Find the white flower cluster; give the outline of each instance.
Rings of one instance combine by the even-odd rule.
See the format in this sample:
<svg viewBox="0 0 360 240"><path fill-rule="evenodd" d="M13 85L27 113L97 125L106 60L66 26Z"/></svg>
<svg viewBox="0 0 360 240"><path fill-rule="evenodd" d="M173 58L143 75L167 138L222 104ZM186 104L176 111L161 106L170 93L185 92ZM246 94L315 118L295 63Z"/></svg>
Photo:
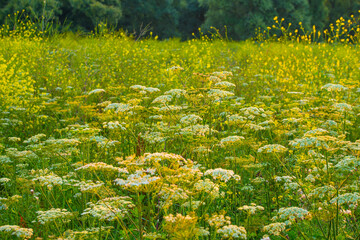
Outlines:
<svg viewBox="0 0 360 240"><path fill-rule="evenodd" d="M321 159L323 158L324 160L325 156L324 155L318 152L311 149L311 151L310 149L307 153L311 158L316 159Z"/></svg>
<svg viewBox="0 0 360 240"><path fill-rule="evenodd" d="M360 202L360 195L358 192L354 192L352 193L346 193L338 196L334 198L329 202L332 204L337 204L341 206L342 205L347 205L351 208L356 208Z"/></svg>
<svg viewBox="0 0 360 240"><path fill-rule="evenodd" d="M184 216L182 214L178 213L178 215L177 213L175 217L173 214L170 214L164 217L165 221L168 222L174 223L178 221L189 220L193 220L193 217L188 215Z"/></svg>
<svg viewBox="0 0 360 240"><path fill-rule="evenodd" d="M225 89L232 89L236 87L236 85L227 81L220 81L222 82L218 82L214 85L217 87Z"/></svg>
<svg viewBox="0 0 360 240"><path fill-rule="evenodd" d="M15 143L16 142L20 142L21 140L21 138L15 137L8 137L8 141L10 142L14 142Z"/></svg>
<svg viewBox="0 0 360 240"><path fill-rule="evenodd" d="M159 239L163 239L163 238L162 234L154 232L150 233L147 233L142 236L146 239L152 239L154 240Z"/></svg>
<svg viewBox="0 0 360 240"><path fill-rule="evenodd" d="M287 92L288 94L293 95L302 95L305 93L301 92Z"/></svg>
<svg viewBox="0 0 360 240"><path fill-rule="evenodd" d="M130 89L137 91L138 91L142 94L146 94L148 93L152 94L150 93L160 92L160 89L151 87L148 87L140 85L132 85L134 86L130 86Z"/></svg>
<svg viewBox="0 0 360 240"><path fill-rule="evenodd" d="M304 134L305 137L309 137L323 135L330 133L326 130L321 128L316 128L318 129L315 129L308 131Z"/></svg>
<svg viewBox="0 0 360 240"><path fill-rule="evenodd" d="M95 89L91 91L87 94L89 95L93 95L107 92L103 89Z"/></svg>
<svg viewBox="0 0 360 240"><path fill-rule="evenodd" d="M153 105L155 103L165 104L171 102L173 100L173 96L171 95L162 95L157 97L152 101Z"/></svg>
<svg viewBox="0 0 360 240"><path fill-rule="evenodd" d="M226 182L230 180L231 179L233 179L237 181L241 181L239 180L241 179L239 175L234 174L234 171L230 170L228 170L220 168L215 168L217 169L210 169L206 171L205 171L204 175L206 176L208 175L212 176L213 179L222 181Z"/></svg>
<svg viewBox="0 0 360 240"><path fill-rule="evenodd" d="M175 71L173 72L177 71L181 71L185 69L179 66L173 66L165 70L168 71Z"/></svg>
<svg viewBox="0 0 360 240"><path fill-rule="evenodd" d="M210 130L209 125L203 125L197 124L195 125L189 126L181 129L180 133L178 134L183 135L202 136L208 135ZM218 131L211 129L212 134L213 133L215 133Z"/></svg>
<svg viewBox="0 0 360 240"><path fill-rule="evenodd" d="M147 87L143 90L146 92L152 94L150 93L160 92L160 89L152 87Z"/></svg>
<svg viewBox="0 0 360 240"><path fill-rule="evenodd" d="M313 174L309 174L305 179L307 181L311 182L315 182L317 177L321 176L320 175L314 176Z"/></svg>
<svg viewBox="0 0 360 240"><path fill-rule="evenodd" d="M205 182L204 180L200 180L194 184L195 191L196 190L200 192L204 192L208 194L211 198L218 198L220 195L219 190L219 186L208 179L205 179Z"/></svg>
<svg viewBox="0 0 360 240"><path fill-rule="evenodd" d="M119 141L114 140L110 140L105 137L101 136L93 136L88 139L91 141L95 141L98 147L102 148L104 147L109 148L115 146L115 144L119 143Z"/></svg>
<svg viewBox="0 0 360 240"><path fill-rule="evenodd" d="M175 97L178 98L182 96L185 96L187 93L187 91L182 89L172 89L170 90L165 92L164 94L166 95L170 95Z"/></svg>
<svg viewBox="0 0 360 240"><path fill-rule="evenodd" d="M282 118L282 123L285 124L296 124L300 123L304 121L304 119L300 118L284 118L283 120Z"/></svg>
<svg viewBox="0 0 360 240"><path fill-rule="evenodd" d="M207 147L203 146L200 146L194 149L193 150L194 153L198 153L204 155L205 155L212 152L212 150Z"/></svg>
<svg viewBox="0 0 360 240"><path fill-rule="evenodd" d="M189 197L188 195L189 191L185 190L174 184L169 185L171 186L166 187L162 187L159 193L159 195L161 199L160 205L161 207L166 208L170 206L174 203L188 199Z"/></svg>
<svg viewBox="0 0 360 240"><path fill-rule="evenodd" d="M73 240L98 239L99 233L100 231L105 235L110 233L111 229L115 228L111 226L102 226L100 230L100 228L93 227L95 228L88 228L84 230L80 231L67 230L63 235L63 237L60 237L56 239L58 240Z"/></svg>
<svg viewBox="0 0 360 240"><path fill-rule="evenodd" d="M115 111L116 114L122 113L126 113L131 111L134 107L129 104L121 103L112 103L110 104L104 108L104 110L105 112L111 110Z"/></svg>
<svg viewBox="0 0 360 240"><path fill-rule="evenodd" d="M135 170L137 171L133 174L130 174L126 180L122 179L119 178L114 180L114 182L116 185L123 186L126 188L130 188L137 187L145 185L154 184L162 178L155 176L152 175L155 174L151 171L143 170Z"/></svg>
<svg viewBox="0 0 360 240"><path fill-rule="evenodd" d="M291 181L295 178L294 177L288 176L275 176L274 179L277 182L283 182L284 184L284 186L285 190L289 189L294 190L298 189L300 187L298 183L294 182Z"/></svg>
<svg viewBox="0 0 360 240"><path fill-rule="evenodd" d="M75 171L86 171L90 172L95 171L114 172L121 173L128 173L128 170L125 168L114 167L114 166L107 164L103 162L93 162L95 163L90 163L80 167L76 168Z"/></svg>
<svg viewBox="0 0 360 240"><path fill-rule="evenodd" d="M158 163L162 165L167 165L165 164L171 165L172 163L176 163L181 166L185 165L187 162L187 160L181 156L176 154L170 153L162 152L160 153L146 153L144 159L145 164L149 165L150 166L156 165Z"/></svg>
<svg viewBox="0 0 360 240"><path fill-rule="evenodd" d="M211 75L214 76L225 79L229 76L233 76L233 73L229 71L220 71L222 72L216 71L218 72L212 72Z"/></svg>
<svg viewBox="0 0 360 240"><path fill-rule="evenodd" d="M12 233L10 234L24 239L29 239L32 237L33 233L33 229L29 228L23 228L19 226L15 225L2 225L4 226L0 226L0 232Z"/></svg>
<svg viewBox="0 0 360 240"><path fill-rule="evenodd" d="M210 82L217 83L222 81L221 78L220 78L216 76L210 76L209 79Z"/></svg>
<svg viewBox="0 0 360 240"><path fill-rule="evenodd" d="M34 152L25 150L23 151L18 151L17 149L13 148L7 148L6 150L6 154L10 157L19 159L23 161L30 160L38 159L38 157Z"/></svg>
<svg viewBox="0 0 360 240"><path fill-rule="evenodd" d="M117 114L123 113L127 113L131 114L134 107L129 104L120 103L116 109L115 112ZM105 109L106 111L106 108Z"/></svg>
<svg viewBox="0 0 360 240"><path fill-rule="evenodd" d="M109 103L104 109L105 112L111 110L115 110L120 107L120 105L123 103Z"/></svg>
<svg viewBox="0 0 360 240"><path fill-rule="evenodd" d="M27 144L32 143L38 143L41 139L46 137L46 135L44 134L38 134L36 135L31 137L24 141L23 143Z"/></svg>
<svg viewBox="0 0 360 240"><path fill-rule="evenodd" d="M246 122L246 118L237 114L236 114L229 116L228 121L230 125L235 125L239 124L244 123Z"/></svg>
<svg viewBox="0 0 360 240"><path fill-rule="evenodd" d="M276 220L283 221L286 225L290 225L298 221L299 220L303 220L307 217L309 217L311 216L309 212L305 209L297 207L289 207L287 208L280 208L276 216L271 219L274 221L278 221Z"/></svg>
<svg viewBox="0 0 360 240"><path fill-rule="evenodd" d="M107 198L100 200L96 203L93 203L89 202L88 204L89 208L88 209L87 207L81 215L89 215L100 220L112 221L120 218L124 218L128 213L128 210L134 207L135 205L131 202L131 198L129 197L110 197L112 198Z"/></svg>
<svg viewBox="0 0 360 240"><path fill-rule="evenodd" d="M297 139L299 138L293 140L289 142L289 145L295 148L307 148L314 147L318 148L322 147L327 148L329 147L327 143L318 139L317 137L304 137L304 138Z"/></svg>
<svg viewBox="0 0 360 240"><path fill-rule="evenodd" d="M223 98L230 97L230 96L234 96L234 93L228 91L217 89L210 89L208 92L208 97L216 100Z"/></svg>
<svg viewBox="0 0 360 240"><path fill-rule="evenodd" d="M231 225L231 218L222 214L214 214L206 221L208 222L210 226L215 227L215 229L219 229L221 227L225 225Z"/></svg>
<svg viewBox="0 0 360 240"><path fill-rule="evenodd" d="M65 209L56 208L58 209L53 208L52 209L45 211L37 211L38 216L37 217L37 222L44 225L45 224L52 223L50 222L60 221L63 223L70 222L73 217L74 219L75 215L75 214Z"/></svg>
<svg viewBox="0 0 360 240"><path fill-rule="evenodd" d="M103 101L105 102L98 103L97 106L104 108L110 104L111 104L111 101Z"/></svg>
<svg viewBox="0 0 360 240"><path fill-rule="evenodd" d="M202 201L188 201L184 203L181 206L181 207L186 208L190 208L190 207L194 210L199 208L202 205L206 205L206 203Z"/></svg>
<svg viewBox="0 0 360 240"><path fill-rule="evenodd" d="M62 183L64 183L62 178L53 173L50 173L50 174L42 176L39 176L33 179L34 181L38 181L41 186L46 186L50 191L53 187L54 186L59 186L64 184Z"/></svg>
<svg viewBox="0 0 360 240"><path fill-rule="evenodd" d="M163 113L172 112L178 112L187 107L177 106L171 105L167 105L165 106L164 106L158 109L158 111Z"/></svg>
<svg viewBox="0 0 360 240"><path fill-rule="evenodd" d="M229 146L233 146L240 145L243 141L245 138L241 136L229 136L220 140L220 146L226 147Z"/></svg>
<svg viewBox="0 0 360 240"><path fill-rule="evenodd" d="M322 127L330 129L332 128L336 128L338 125L338 123L336 121L332 120L326 120L322 125Z"/></svg>
<svg viewBox="0 0 360 240"><path fill-rule="evenodd" d="M12 180L8 178L0 178L0 184L4 184L9 182Z"/></svg>
<svg viewBox="0 0 360 240"><path fill-rule="evenodd" d="M140 85L133 85L129 87L131 88L129 89L140 91L145 89L147 87Z"/></svg>
<svg viewBox="0 0 360 240"><path fill-rule="evenodd" d="M286 225L287 224L280 222L282 223L277 222L276 223L272 223L268 225L264 226L263 231L268 233L272 235L278 236L282 233L281 232L285 231Z"/></svg>
<svg viewBox="0 0 360 240"><path fill-rule="evenodd" d="M262 126L255 124L250 123L246 125L248 128L253 130L258 131L265 130L266 128Z"/></svg>
<svg viewBox="0 0 360 240"><path fill-rule="evenodd" d="M103 124L103 128L110 129L120 129L124 131L127 129L123 126L127 125L124 123L120 123L117 121L111 122L111 121L109 122L104 122Z"/></svg>
<svg viewBox="0 0 360 240"><path fill-rule="evenodd" d="M336 188L332 186L321 186L323 187L318 187L312 190L308 195L311 198L324 198L332 196L336 191Z"/></svg>
<svg viewBox="0 0 360 240"><path fill-rule="evenodd" d="M49 139L44 142L48 145L56 145L64 147L67 146L76 146L80 144L81 142L79 140L75 139Z"/></svg>
<svg viewBox="0 0 360 240"><path fill-rule="evenodd" d="M276 182L283 182L288 183L293 182L291 181L295 178L291 176L275 176L274 179Z"/></svg>
<svg viewBox="0 0 360 240"><path fill-rule="evenodd" d="M12 161L8 156L2 155L4 156L0 156L0 163L3 164L12 163Z"/></svg>
<svg viewBox="0 0 360 240"><path fill-rule="evenodd" d="M198 123L199 122L203 121L204 120L200 117L194 114L190 114L192 115L187 115L181 118L180 121L182 124L187 125L194 125Z"/></svg>
<svg viewBox="0 0 360 240"><path fill-rule="evenodd" d="M265 208L259 205L254 204L256 203L251 203L250 206L246 205L243 206L238 208L238 210L247 212L248 214L253 215L258 211L263 211L264 209Z"/></svg>
<svg viewBox="0 0 360 240"><path fill-rule="evenodd" d="M353 171L359 167L360 165L360 159L353 156L346 156L338 162L334 167L336 169L343 172L348 172Z"/></svg>
<svg viewBox="0 0 360 240"><path fill-rule="evenodd" d="M349 88L343 86L339 84L335 84L329 83L325 85L320 88L323 89L329 92L331 92L335 91L338 92L345 91Z"/></svg>
<svg viewBox="0 0 360 240"><path fill-rule="evenodd" d="M247 233L244 227L233 225L226 225L228 226L223 226L222 228L217 230L217 234L218 233L222 235L222 238L227 239L227 238L232 239L244 239L248 238L246 236Z"/></svg>
<svg viewBox="0 0 360 240"><path fill-rule="evenodd" d="M153 115L149 117L149 119L154 120L161 120L165 117L162 115Z"/></svg>
<svg viewBox="0 0 360 240"><path fill-rule="evenodd" d="M164 142L166 139L161 132L152 132L148 131L143 134L141 134L141 137L147 142L151 144L154 144Z"/></svg>
<svg viewBox="0 0 360 240"><path fill-rule="evenodd" d="M96 191L104 186L104 182L98 181L95 184L93 181L89 180L87 182L83 181L72 184L72 186L77 187L78 187L81 192L96 192Z"/></svg>
<svg viewBox="0 0 360 240"><path fill-rule="evenodd" d="M352 106L346 103L336 103L332 105L334 106L332 107L336 110L337 110L341 112L351 111L352 110Z"/></svg>
<svg viewBox="0 0 360 240"><path fill-rule="evenodd" d="M239 109L245 114L243 115L247 116L247 118L252 120L257 116L267 117L263 108L252 107L248 107L246 108Z"/></svg>

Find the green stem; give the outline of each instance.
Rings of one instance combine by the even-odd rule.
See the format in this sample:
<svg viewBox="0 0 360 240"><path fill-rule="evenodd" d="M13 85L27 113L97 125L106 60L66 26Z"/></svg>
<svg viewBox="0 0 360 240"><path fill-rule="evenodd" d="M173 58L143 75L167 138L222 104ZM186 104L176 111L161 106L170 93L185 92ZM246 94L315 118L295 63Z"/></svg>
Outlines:
<svg viewBox="0 0 360 240"><path fill-rule="evenodd" d="M327 237L327 239L330 239L331 234L330 236L331 233L331 231L332 223L331 225L332 221L329 222L329 227Z"/></svg>
<svg viewBox="0 0 360 240"><path fill-rule="evenodd" d="M17 161L15 157L13 160L13 166L14 170L13 177L13 194L15 195L17 192L17 183L16 179L17 181L16 171Z"/></svg>
<svg viewBox="0 0 360 240"><path fill-rule="evenodd" d="M311 207L311 203L306 192L304 188L300 182L298 180L292 173L285 165L280 159L279 157L276 158L278 161L289 175L290 176L292 176L294 180L299 186L303 193L304 193L306 201L308 202ZM323 237L326 237L325 233L320 222L316 214L314 216L321 231L323 235ZM313 206L314 212L316 211L315 210Z"/></svg>
<svg viewBox="0 0 360 240"><path fill-rule="evenodd" d="M139 192L137 192L138 208L138 216L139 226L140 240L143 240L143 230L142 217L142 213L141 202Z"/></svg>

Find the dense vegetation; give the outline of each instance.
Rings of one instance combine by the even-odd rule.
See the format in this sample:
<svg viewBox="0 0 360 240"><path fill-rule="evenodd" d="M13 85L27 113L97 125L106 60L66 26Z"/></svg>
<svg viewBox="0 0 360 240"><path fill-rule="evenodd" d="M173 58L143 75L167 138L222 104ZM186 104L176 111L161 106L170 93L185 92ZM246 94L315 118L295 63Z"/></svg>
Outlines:
<svg viewBox="0 0 360 240"><path fill-rule="evenodd" d="M284 27L285 19L274 18L271 26L259 32L256 41L236 42L227 41L218 33L183 42L177 40L159 41L154 38L135 39L100 25L93 34L80 37L71 33L46 37L33 23L17 21L16 28L4 27L0 31L0 239L210 239L356 239L360 238L359 219L360 113L360 56L358 47L360 34L359 19L352 16L350 20L340 19L326 31L313 30L309 34Z"/></svg>
<svg viewBox="0 0 360 240"><path fill-rule="evenodd" d="M209 32L211 26L221 29L223 36L226 32L231 39L246 39L254 36L254 30L259 27L263 28L271 24L274 17L285 18L287 22L293 23L292 27L297 28L299 21L303 23L303 28L309 32L314 24L320 31L343 16L346 20L360 8L360 0L145 0L30 0L0 0L0 24L14 22L5 18L15 12L25 10L22 15L31 17L33 21L43 22L46 27L50 22L61 24L63 30L70 29L74 31L91 31L101 22L106 23L117 29L122 29L138 37L151 32L161 38L178 37L184 39L190 39L200 26L205 32Z"/></svg>

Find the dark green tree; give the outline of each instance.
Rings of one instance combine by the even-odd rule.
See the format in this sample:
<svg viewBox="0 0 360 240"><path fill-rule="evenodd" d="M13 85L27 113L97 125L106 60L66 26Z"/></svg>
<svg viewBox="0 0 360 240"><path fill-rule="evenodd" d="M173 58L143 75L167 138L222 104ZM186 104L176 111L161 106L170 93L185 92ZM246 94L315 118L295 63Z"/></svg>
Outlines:
<svg viewBox="0 0 360 240"><path fill-rule="evenodd" d="M311 25L313 26L315 25L318 30L322 30L328 25L329 19L329 9L327 5L327 0L309 0L310 11L311 17Z"/></svg>
<svg viewBox="0 0 360 240"><path fill-rule="evenodd" d="M273 0L273 2L276 12L277 15L280 19L283 18L285 19L284 24L287 25L288 23L292 23L293 27L298 27L298 23L301 22L303 27L306 29L304 30L310 30L311 26L311 18L309 2L308 0Z"/></svg>
<svg viewBox="0 0 360 240"><path fill-rule="evenodd" d="M206 9L204 7L200 6L198 0L187 0L185 4L179 6L178 5L180 14L177 28L180 33L182 37L182 39L186 39L191 38L192 34L198 32L198 29L204 21L205 19L205 13Z"/></svg>
<svg viewBox="0 0 360 240"><path fill-rule="evenodd" d="M205 30L209 30L211 26L220 29L226 24L228 36L234 39L246 39L253 36L256 28L263 27L263 28L269 25L276 14L272 0L199 0L200 5L206 7L207 11L205 15L205 21L202 26Z"/></svg>
<svg viewBox="0 0 360 240"><path fill-rule="evenodd" d="M67 21L72 23L73 29L82 30L93 30L101 21L110 25L117 25L121 19L122 15L121 0L61 0L62 4L62 12L61 21Z"/></svg>
<svg viewBox="0 0 360 240"><path fill-rule="evenodd" d="M355 14L359 13L357 12L360 8L360 0L327 0L327 6L330 10L329 17L329 23L335 23L337 19L341 17L348 18L351 14Z"/></svg>
<svg viewBox="0 0 360 240"><path fill-rule="evenodd" d="M40 20L44 19L46 22L50 21L71 22L74 30L80 29L81 30L92 30L101 22L105 22L112 25L117 25L122 15L120 0L44 0L1 0L0 9L0 18L3 22L8 15L18 11L26 10L23 14L30 17L34 20Z"/></svg>
<svg viewBox="0 0 360 240"><path fill-rule="evenodd" d="M0 18L2 22L7 16L19 11L25 10L26 11L22 14L30 17L34 20L42 20L43 17L47 21L58 20L60 15L62 14L61 6L62 4L61 0L30 0L32 1L26 0L0 0Z"/></svg>
<svg viewBox="0 0 360 240"><path fill-rule="evenodd" d="M123 10L123 17L120 22L120 26L121 26L128 32L138 37L150 31L159 36L163 38L176 37L180 37L180 32L178 28L180 14L179 10L185 6L187 1L181 0L122 0Z"/></svg>

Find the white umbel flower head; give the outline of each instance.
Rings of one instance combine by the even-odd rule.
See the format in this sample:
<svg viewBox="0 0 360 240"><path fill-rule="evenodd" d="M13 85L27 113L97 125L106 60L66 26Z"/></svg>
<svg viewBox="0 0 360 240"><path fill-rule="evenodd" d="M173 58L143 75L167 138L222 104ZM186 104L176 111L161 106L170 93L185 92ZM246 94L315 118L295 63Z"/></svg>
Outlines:
<svg viewBox="0 0 360 240"><path fill-rule="evenodd" d="M339 84L335 84L329 83L325 85L320 88L323 89L329 92L335 92L333 91L338 92L345 91L349 88L343 86Z"/></svg>
<svg viewBox="0 0 360 240"><path fill-rule="evenodd" d="M33 233L33 229L29 228L21 228L20 226L14 225L2 225L4 226L0 226L0 232L11 233L11 235L16 236L20 238L26 239L30 239L32 237Z"/></svg>
<svg viewBox="0 0 360 240"><path fill-rule="evenodd" d="M235 179L233 180L239 181L240 180L240 176L233 173L235 172L231 170L228 170L220 168L215 168L217 169L211 169L207 170L204 174L205 176L209 175L212 176L213 179L222 181L226 182L230 180L231 179Z"/></svg>
<svg viewBox="0 0 360 240"><path fill-rule="evenodd" d="M229 226L225 226L220 229L217 230L217 233L221 234L223 239L246 239L246 231L244 227L233 225L227 225Z"/></svg>
<svg viewBox="0 0 360 240"><path fill-rule="evenodd" d="M121 219L125 217L128 213L128 210L134 207L134 205L131 201L130 197L110 197L112 198L107 198L100 200L96 203L93 203L89 202L88 204L89 208L85 209L83 213L80 215L92 216L90 217L96 218L100 220L112 221L117 219Z"/></svg>
<svg viewBox="0 0 360 240"><path fill-rule="evenodd" d="M261 146L258 150L259 153L282 153L287 151L289 149L279 144L269 144L271 145L266 145L262 147Z"/></svg>
<svg viewBox="0 0 360 240"><path fill-rule="evenodd" d="M56 208L58 209L53 208L52 209L45 211L37 211L38 216L37 217L37 222L38 222L43 225L49 223L57 221L60 221L64 223L66 222L70 222L71 220L71 218L75 217L75 214L65 209Z"/></svg>
<svg viewBox="0 0 360 240"><path fill-rule="evenodd" d="M107 92L103 89L95 89L91 91L87 94L89 95L93 95Z"/></svg>

